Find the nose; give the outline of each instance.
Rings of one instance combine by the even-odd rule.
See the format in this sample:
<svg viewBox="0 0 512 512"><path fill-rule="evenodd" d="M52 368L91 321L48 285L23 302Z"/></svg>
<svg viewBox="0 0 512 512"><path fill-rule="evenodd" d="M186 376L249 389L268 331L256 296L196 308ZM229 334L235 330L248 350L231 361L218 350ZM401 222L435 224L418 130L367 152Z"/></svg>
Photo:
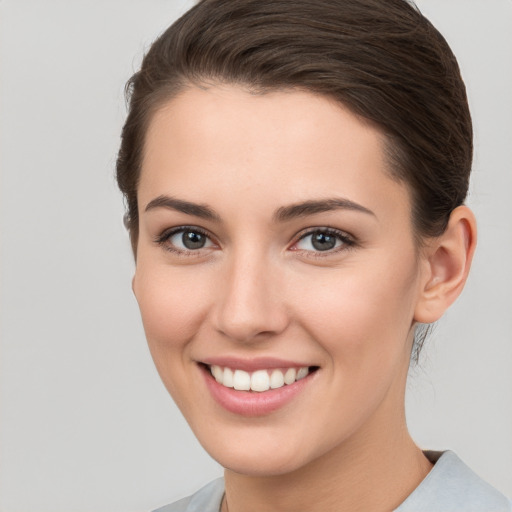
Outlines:
<svg viewBox="0 0 512 512"><path fill-rule="evenodd" d="M241 342L249 342L266 339L279 334L285 330L289 322L289 317L284 303L282 275L279 268L271 265L262 257L247 256L239 255L226 265L215 308L214 320L217 331L234 340Z"/></svg>

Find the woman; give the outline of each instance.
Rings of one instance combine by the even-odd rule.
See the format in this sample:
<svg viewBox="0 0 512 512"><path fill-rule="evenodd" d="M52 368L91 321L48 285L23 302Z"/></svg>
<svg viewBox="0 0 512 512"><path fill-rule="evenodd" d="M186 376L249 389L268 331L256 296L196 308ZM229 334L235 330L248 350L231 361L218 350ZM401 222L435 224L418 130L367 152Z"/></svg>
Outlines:
<svg viewBox="0 0 512 512"><path fill-rule="evenodd" d="M422 348L421 326L437 321L460 294L468 274L476 242L475 218L465 204L472 154L472 130L465 90L454 56L443 38L416 9L403 0L318 1L203 0L175 23L153 45L130 83L130 112L124 128L117 169L119 185L128 203L127 223L136 260L133 289L139 304L150 350L162 380L205 449L225 468L225 477L163 511L204 511L323 510L378 511L511 510L508 501L469 470L455 454L423 452L411 439L405 422L404 393L409 362Z"/></svg>

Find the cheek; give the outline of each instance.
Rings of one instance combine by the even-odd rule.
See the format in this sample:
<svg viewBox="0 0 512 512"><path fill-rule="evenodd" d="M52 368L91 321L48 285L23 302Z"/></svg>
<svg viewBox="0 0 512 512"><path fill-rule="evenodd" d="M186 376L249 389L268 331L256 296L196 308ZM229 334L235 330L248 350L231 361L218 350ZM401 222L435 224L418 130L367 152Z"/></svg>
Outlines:
<svg viewBox="0 0 512 512"><path fill-rule="evenodd" d="M335 364L346 365L351 370L362 366L377 365L385 358L389 360L399 358L399 353L408 350L409 335L412 325L416 287L416 269L409 261L398 266L400 272L386 271L382 270L393 266L371 264L350 268L337 269L332 273L326 274L308 293L307 301L299 302L301 310L297 316L304 319L304 326L332 357Z"/></svg>
<svg viewBox="0 0 512 512"><path fill-rule="evenodd" d="M196 370L190 354L191 342L198 333L209 308L209 290L206 285L208 281L196 270L179 268L173 269L167 265L148 264L139 259L134 279L134 292L138 301L147 341L155 366L166 388L186 417L189 415L188 410L197 400L191 398L189 386L190 372Z"/></svg>
<svg viewBox="0 0 512 512"><path fill-rule="evenodd" d="M152 355L159 370L162 365L181 358L188 343L198 331L204 317L208 310L208 299L209 295L207 287L208 280L202 279L197 270L191 271L178 269L173 271L170 267L163 265L146 265L138 263L134 281L134 290L139 306L146 335ZM173 358L166 357L172 353Z"/></svg>

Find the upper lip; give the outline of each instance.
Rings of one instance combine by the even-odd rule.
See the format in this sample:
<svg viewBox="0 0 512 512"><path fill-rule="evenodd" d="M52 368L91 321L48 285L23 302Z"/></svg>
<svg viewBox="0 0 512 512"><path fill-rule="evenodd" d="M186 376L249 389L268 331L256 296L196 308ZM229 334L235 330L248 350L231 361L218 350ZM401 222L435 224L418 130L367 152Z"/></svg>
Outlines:
<svg viewBox="0 0 512 512"><path fill-rule="evenodd" d="M236 357L224 356L226 357L218 356L216 357L211 357L198 361L204 364L210 366L216 365L222 367L227 367L233 369L238 369L250 372L265 369L290 368L294 368L309 367L313 365L295 361L293 361L271 357L257 357L249 359Z"/></svg>

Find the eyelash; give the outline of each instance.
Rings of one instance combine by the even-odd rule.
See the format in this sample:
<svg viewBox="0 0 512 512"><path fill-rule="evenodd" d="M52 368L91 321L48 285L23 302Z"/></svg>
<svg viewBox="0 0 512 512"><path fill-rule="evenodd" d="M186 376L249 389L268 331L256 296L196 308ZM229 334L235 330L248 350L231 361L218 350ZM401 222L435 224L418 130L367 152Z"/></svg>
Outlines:
<svg viewBox="0 0 512 512"><path fill-rule="evenodd" d="M313 257L326 257L333 254L353 248L357 244L353 237L342 231L328 227L318 227L309 229L299 235L297 239L293 244L291 250L308 254ZM169 241L175 234L189 232L196 233L206 237L209 241L213 242L211 235L205 230L196 226L180 226L163 231L154 241L157 244L168 251L184 257L197 256L201 254L201 248L195 250L191 249L185 250L181 249L169 244ZM317 233L336 237L341 243L339 247L323 251L315 251L297 248L293 249L299 242Z"/></svg>
<svg viewBox="0 0 512 512"><path fill-rule="evenodd" d="M345 232L334 228L326 227L316 227L308 230L299 235L297 240L292 247L308 237L318 233L321 234L336 237L341 242L340 246L324 251L312 251L301 249L293 249L294 251L308 253L313 257L327 257L334 254L352 249L356 246L356 240Z"/></svg>
<svg viewBox="0 0 512 512"><path fill-rule="evenodd" d="M154 241L164 249L177 255L187 257L200 255L201 251L200 249L194 250L183 250L170 244L169 241L173 236L179 233L191 232L199 234L212 241L211 235L206 231L196 226L179 226L179 227L168 229L162 232Z"/></svg>

